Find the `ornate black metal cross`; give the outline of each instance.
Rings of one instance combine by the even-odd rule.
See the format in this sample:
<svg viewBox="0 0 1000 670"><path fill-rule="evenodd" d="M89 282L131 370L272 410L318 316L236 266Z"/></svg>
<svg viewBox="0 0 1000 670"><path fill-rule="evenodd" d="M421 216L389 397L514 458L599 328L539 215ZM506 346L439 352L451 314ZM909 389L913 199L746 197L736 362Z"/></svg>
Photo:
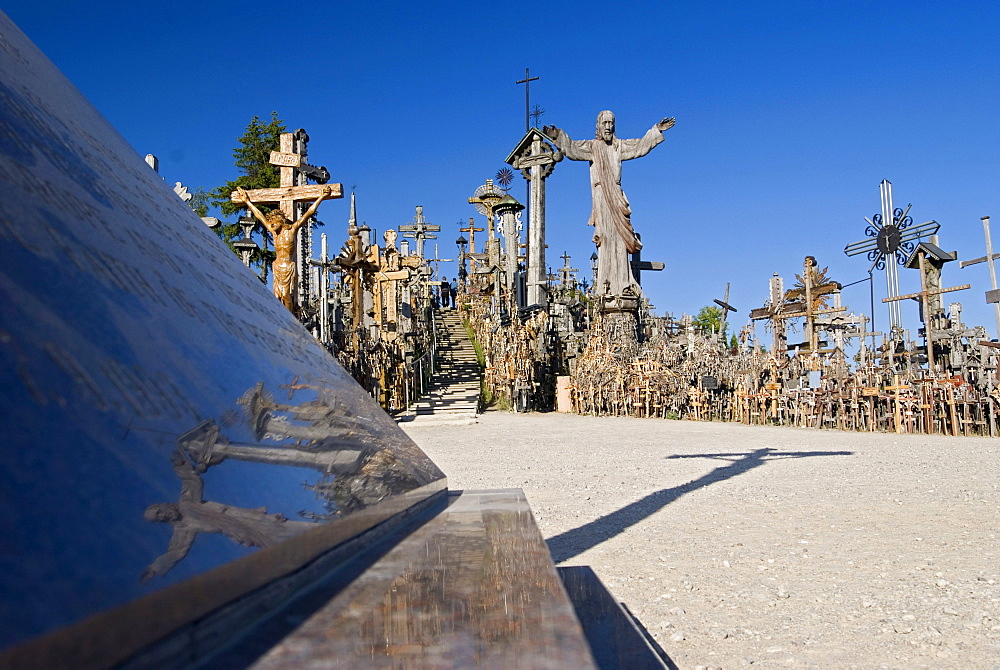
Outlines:
<svg viewBox="0 0 1000 670"><path fill-rule="evenodd" d="M901 316L899 300L892 300L899 295L897 266L905 263L908 256L914 249L916 240L925 235L934 235L940 227L936 221L929 221L913 227L913 218L908 215L911 205L905 209L893 208L891 184L887 179L880 183L881 212L866 220L868 224L865 233L868 239L847 245L844 249L844 253L849 256L866 254L868 259L873 262L869 271L874 269L885 270L890 321L890 334L901 327Z"/></svg>

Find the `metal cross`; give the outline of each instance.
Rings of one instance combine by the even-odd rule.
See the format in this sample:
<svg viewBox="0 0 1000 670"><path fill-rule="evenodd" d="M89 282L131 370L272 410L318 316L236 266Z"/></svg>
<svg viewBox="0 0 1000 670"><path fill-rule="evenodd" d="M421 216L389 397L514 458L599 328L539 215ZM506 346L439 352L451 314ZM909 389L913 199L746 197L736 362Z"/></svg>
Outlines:
<svg viewBox="0 0 1000 670"><path fill-rule="evenodd" d="M898 265L904 264L908 255L914 248L914 242L923 236L936 234L940 226L936 221L929 221L910 228L914 220L908 214L911 204L905 209L893 208L891 183L886 179L880 183L881 213L865 219L868 224L865 233L869 239L847 245L844 249L844 253L849 256L866 254L868 259L873 261L871 269L884 269L886 273L887 293L890 321L890 334L899 332L901 328L901 313L898 300L890 300L898 296Z"/></svg>
<svg viewBox="0 0 1000 670"><path fill-rule="evenodd" d="M525 103L526 123L525 132L527 133L530 128L529 117L530 117L529 106L529 93L530 81L535 81L539 79L539 77L530 77L528 68L525 69L525 79L517 81L516 84L525 84Z"/></svg>
<svg viewBox="0 0 1000 670"><path fill-rule="evenodd" d="M533 125L536 129L538 126L540 117L545 114L545 110L541 108L536 104L532 109L530 116L533 121Z"/></svg>
<svg viewBox="0 0 1000 670"><path fill-rule="evenodd" d="M985 216L981 218L983 224L987 254L988 255L967 261L960 262L960 269L972 265L987 262L990 273L992 290L986 292L986 301L993 304L995 314L998 336L1000 338L1000 292L998 288L994 260L1000 258L1000 254L993 254L990 230L990 216Z"/></svg>

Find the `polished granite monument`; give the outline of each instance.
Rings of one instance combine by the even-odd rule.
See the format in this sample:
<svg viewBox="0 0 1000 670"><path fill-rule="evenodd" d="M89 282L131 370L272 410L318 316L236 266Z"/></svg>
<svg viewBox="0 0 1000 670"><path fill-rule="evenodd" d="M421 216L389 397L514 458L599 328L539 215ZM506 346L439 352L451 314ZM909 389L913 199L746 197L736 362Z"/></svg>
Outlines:
<svg viewBox="0 0 1000 670"><path fill-rule="evenodd" d="M11 22L0 12L0 585L0 667L286 667L424 667L445 664L503 667L595 667L594 656L521 492L449 493L444 475Z"/></svg>

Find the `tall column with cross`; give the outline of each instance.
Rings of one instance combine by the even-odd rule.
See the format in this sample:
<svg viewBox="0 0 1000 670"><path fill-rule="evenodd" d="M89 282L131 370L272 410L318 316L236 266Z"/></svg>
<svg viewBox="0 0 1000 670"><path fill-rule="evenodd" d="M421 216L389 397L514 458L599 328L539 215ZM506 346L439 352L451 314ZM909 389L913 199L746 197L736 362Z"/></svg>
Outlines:
<svg viewBox="0 0 1000 670"><path fill-rule="evenodd" d="M505 287L509 294L514 294L515 280L518 267L518 254L520 243L521 220L520 215L524 207L508 193L494 206L494 211L501 225L501 230L504 237L504 251L502 264L505 269Z"/></svg>
<svg viewBox="0 0 1000 670"><path fill-rule="evenodd" d="M399 226L399 230L404 233L404 237L413 238L416 242L416 254L421 257L424 257L424 243L426 239L436 239L436 235L430 233L440 232L440 226L428 223L425 219L422 206L417 205L414 219L412 223Z"/></svg>
<svg viewBox="0 0 1000 670"><path fill-rule="evenodd" d="M529 191L528 251L526 268L527 298L528 305L546 303L545 216L545 180L551 173L556 163L564 157L537 128L529 128L526 134L507 158L506 162L516 169L521 170L522 176L528 181Z"/></svg>

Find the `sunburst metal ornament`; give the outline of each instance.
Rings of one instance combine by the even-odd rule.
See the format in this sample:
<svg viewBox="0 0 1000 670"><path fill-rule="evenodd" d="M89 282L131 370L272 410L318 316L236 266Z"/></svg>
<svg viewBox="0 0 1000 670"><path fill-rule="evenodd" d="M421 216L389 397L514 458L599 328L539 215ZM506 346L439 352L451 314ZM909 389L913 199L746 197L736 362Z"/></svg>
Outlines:
<svg viewBox="0 0 1000 670"><path fill-rule="evenodd" d="M886 271L887 298L898 297L898 265L903 265L915 246L915 241L924 236L936 234L941 226L934 220L913 226L913 218L908 215L911 205L904 209L892 207L892 191L890 182L883 180L880 185L881 203L881 213L875 214L871 219L865 218L868 224L865 233L868 239L847 245L844 249L844 253L849 256L865 254L872 263L869 273L876 269ZM889 302L890 326L899 329L901 322L899 302Z"/></svg>
<svg viewBox="0 0 1000 670"><path fill-rule="evenodd" d="M492 206L498 202L503 196L502 192L494 185L492 179L487 179L486 183L477 187L469 201L482 216L492 217Z"/></svg>
<svg viewBox="0 0 1000 670"><path fill-rule="evenodd" d="M509 191L511 182L513 181L514 175L513 171L507 167L499 169L496 175L496 179L501 188L505 193Z"/></svg>

